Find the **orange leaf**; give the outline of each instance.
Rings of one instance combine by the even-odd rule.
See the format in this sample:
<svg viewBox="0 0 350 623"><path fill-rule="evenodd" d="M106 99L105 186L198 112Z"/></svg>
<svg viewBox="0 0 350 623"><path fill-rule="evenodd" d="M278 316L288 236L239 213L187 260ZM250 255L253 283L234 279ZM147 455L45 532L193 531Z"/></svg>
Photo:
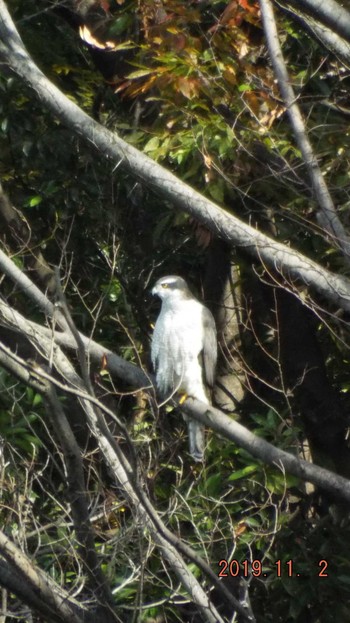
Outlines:
<svg viewBox="0 0 350 623"><path fill-rule="evenodd" d="M187 99L191 99L196 96L197 96L199 92L199 88L198 81L194 79L182 77L179 77L177 81L177 86L179 90Z"/></svg>
<svg viewBox="0 0 350 623"><path fill-rule="evenodd" d="M238 4L245 10L249 13L256 14L256 16L259 12L259 7L257 3L250 4L249 0L238 0Z"/></svg>
<svg viewBox="0 0 350 623"><path fill-rule="evenodd" d="M109 13L110 8L110 4L108 0L100 0L100 4L103 10L107 13Z"/></svg>
<svg viewBox="0 0 350 623"><path fill-rule="evenodd" d="M236 527L235 530L235 536L238 536L242 534L247 530L247 526L244 521L240 521Z"/></svg>

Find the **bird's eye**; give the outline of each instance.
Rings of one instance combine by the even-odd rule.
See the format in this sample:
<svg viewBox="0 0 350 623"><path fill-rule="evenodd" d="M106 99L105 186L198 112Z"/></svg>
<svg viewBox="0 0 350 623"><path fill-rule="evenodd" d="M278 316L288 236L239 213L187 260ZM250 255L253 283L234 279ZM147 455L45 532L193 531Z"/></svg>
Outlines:
<svg viewBox="0 0 350 623"><path fill-rule="evenodd" d="M168 284L166 283L161 284L162 286L162 288L168 288Z"/></svg>

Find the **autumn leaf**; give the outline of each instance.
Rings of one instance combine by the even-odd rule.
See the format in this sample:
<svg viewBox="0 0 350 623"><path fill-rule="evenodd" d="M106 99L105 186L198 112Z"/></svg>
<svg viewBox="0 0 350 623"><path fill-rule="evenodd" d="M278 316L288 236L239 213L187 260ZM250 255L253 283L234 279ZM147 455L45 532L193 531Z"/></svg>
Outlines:
<svg viewBox="0 0 350 623"><path fill-rule="evenodd" d="M179 77L177 80L177 87L180 92L188 99L192 99L194 97L198 96L199 90L199 84L198 80L184 77Z"/></svg>

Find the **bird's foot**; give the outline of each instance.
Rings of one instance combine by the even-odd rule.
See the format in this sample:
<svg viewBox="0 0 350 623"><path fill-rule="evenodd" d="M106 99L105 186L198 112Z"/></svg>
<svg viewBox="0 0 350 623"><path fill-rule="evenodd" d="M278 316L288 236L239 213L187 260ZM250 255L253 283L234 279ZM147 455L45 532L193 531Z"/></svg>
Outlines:
<svg viewBox="0 0 350 623"><path fill-rule="evenodd" d="M188 397L188 395L189 394L186 393L182 394L179 400L179 405L182 405Z"/></svg>

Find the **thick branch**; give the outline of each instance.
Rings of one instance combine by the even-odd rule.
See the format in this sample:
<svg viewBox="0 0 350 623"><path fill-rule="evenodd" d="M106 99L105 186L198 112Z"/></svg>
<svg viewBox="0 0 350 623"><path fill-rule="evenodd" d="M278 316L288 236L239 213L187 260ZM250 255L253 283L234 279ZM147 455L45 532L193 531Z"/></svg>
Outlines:
<svg viewBox="0 0 350 623"><path fill-rule="evenodd" d="M336 474L315 464L303 460L285 451L280 450L270 443L259 437L237 422L231 419L219 410L191 398L188 398L181 407L184 412L200 421L226 438L234 442L265 463L275 465L287 473L292 474L304 481L308 481L321 488L340 500L350 501L350 480Z"/></svg>
<svg viewBox="0 0 350 623"><path fill-rule="evenodd" d="M341 61L349 66L350 62L350 39L348 42L326 26L322 24L310 17L302 16L304 17L300 20L309 32L315 36L326 48L338 57Z"/></svg>
<svg viewBox="0 0 350 623"><path fill-rule="evenodd" d="M260 0L262 18L271 60L278 82L280 90L286 106L297 144L301 152L307 168L314 193L320 208L323 225L335 244L342 250L346 258L350 261L350 241L339 219L334 205L312 147L308 137L304 121L296 99L294 91L290 81L279 41L278 32L271 0Z"/></svg>
<svg viewBox="0 0 350 623"><path fill-rule="evenodd" d="M63 620L53 613L52 609L43 601L38 597L32 587L24 580L23 576L20 577L11 567L10 564L0 559L0 586L5 588L10 592L18 596L21 601L32 609L44 616L49 617L53 621L58 621L59 623ZM0 618L1 621L6 619Z"/></svg>
<svg viewBox="0 0 350 623"><path fill-rule="evenodd" d="M93 120L51 83L38 68L28 55L15 28L4 2L0 0L0 53L10 66L29 86L35 90L40 100L69 128L84 139L89 141L107 158L111 159L173 203L174 206L189 213L202 222L219 237L242 248L287 279L299 279L330 301L346 310L350 310L350 284L347 279L334 275L306 257L256 230L225 211L179 180L174 175Z"/></svg>
<svg viewBox="0 0 350 623"><path fill-rule="evenodd" d="M339 3L334 0L289 0L289 3L297 7L299 11L303 10L312 15L330 29L337 33L345 39L350 42L350 12Z"/></svg>
<svg viewBox="0 0 350 623"><path fill-rule="evenodd" d="M63 621L66 623L82 623L84 620L84 612L78 604L73 603L68 594L64 592L61 588L54 584L51 579L33 564L25 555L4 533L0 531L0 553L8 562L18 575L25 583L29 590L34 592L38 599L37 606L41 602L46 605L46 610L50 612L54 620ZM4 575L4 567L2 570Z"/></svg>
<svg viewBox="0 0 350 623"><path fill-rule="evenodd" d="M301 7L283 3L278 6L293 19L297 21L309 34L315 38L332 53L338 57L342 62L348 65L350 64L350 42L343 38L337 33L323 23L313 17L302 11Z"/></svg>
<svg viewBox="0 0 350 623"><path fill-rule="evenodd" d="M23 576L19 576L11 567L10 564L0 559L0 586L6 589L11 593L17 595L20 600L30 608L50 620L58 623L62 623L62 618L57 615L47 604L47 603L38 596L35 591L27 582ZM6 620L1 617L0 617L1 622Z"/></svg>

